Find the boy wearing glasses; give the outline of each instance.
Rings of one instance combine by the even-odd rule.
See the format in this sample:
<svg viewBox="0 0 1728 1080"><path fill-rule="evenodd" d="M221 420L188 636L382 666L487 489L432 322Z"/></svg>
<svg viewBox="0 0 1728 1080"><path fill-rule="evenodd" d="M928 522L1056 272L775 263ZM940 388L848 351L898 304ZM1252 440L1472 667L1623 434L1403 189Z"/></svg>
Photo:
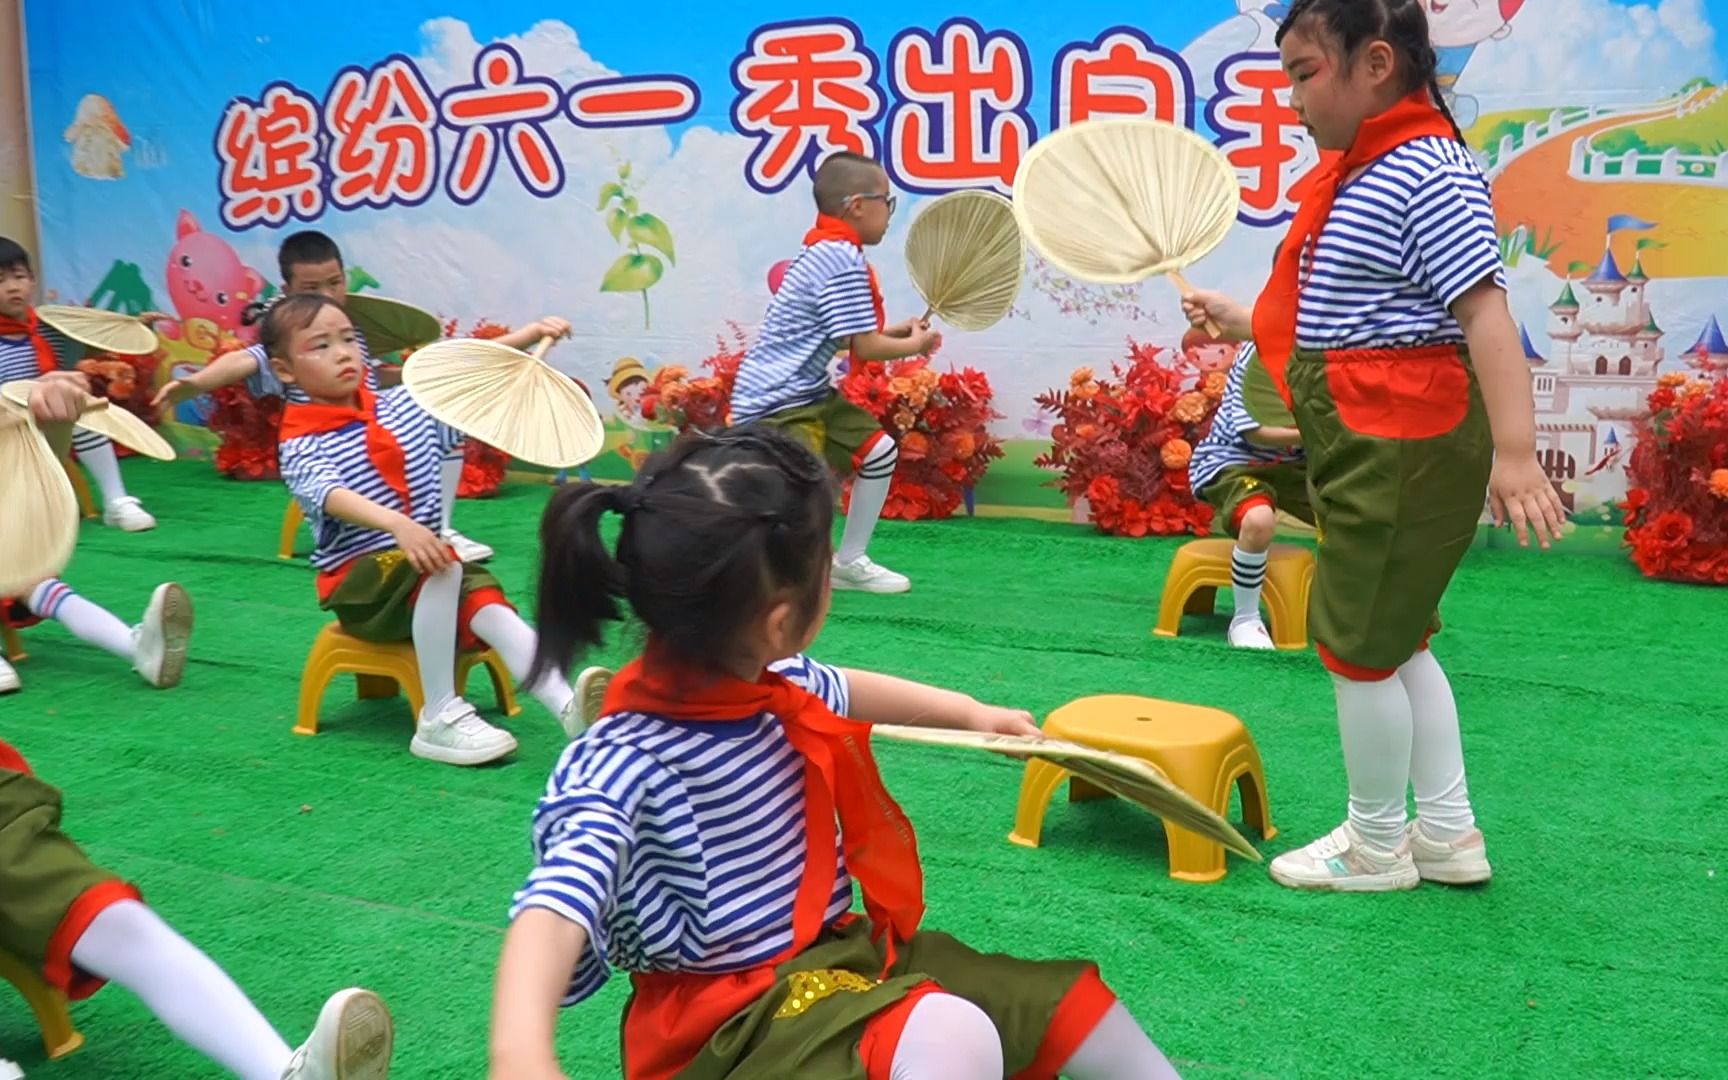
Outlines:
<svg viewBox="0 0 1728 1080"><path fill-rule="evenodd" d="M833 588L895 594L910 589L908 578L874 563L864 554L885 502L897 458L897 446L872 415L845 399L834 386L828 368L840 348L859 361L886 361L925 354L940 343L940 335L920 318L885 326L883 301L875 274L864 257L863 247L881 242L895 207L886 171L871 158L840 151L823 160L814 176L817 223L804 237L804 248L789 267L738 370L731 401L732 423L766 422L802 439L842 475L853 474L851 503L831 574Z"/></svg>

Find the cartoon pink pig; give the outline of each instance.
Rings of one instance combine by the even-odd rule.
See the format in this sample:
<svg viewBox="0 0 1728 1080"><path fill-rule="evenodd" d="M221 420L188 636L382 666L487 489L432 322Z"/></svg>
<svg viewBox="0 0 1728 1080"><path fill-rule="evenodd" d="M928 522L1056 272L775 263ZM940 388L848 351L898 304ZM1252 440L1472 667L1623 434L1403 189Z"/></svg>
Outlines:
<svg viewBox="0 0 1728 1080"><path fill-rule="evenodd" d="M218 333L252 341L256 328L242 325L242 315L247 305L259 296L265 288L265 280L257 271L245 266L231 246L221 238L203 230L191 212L182 209L177 222L177 241L169 253L166 269L167 288L181 323L163 325L164 336L178 338L183 327L187 342L201 349L215 348Z"/></svg>

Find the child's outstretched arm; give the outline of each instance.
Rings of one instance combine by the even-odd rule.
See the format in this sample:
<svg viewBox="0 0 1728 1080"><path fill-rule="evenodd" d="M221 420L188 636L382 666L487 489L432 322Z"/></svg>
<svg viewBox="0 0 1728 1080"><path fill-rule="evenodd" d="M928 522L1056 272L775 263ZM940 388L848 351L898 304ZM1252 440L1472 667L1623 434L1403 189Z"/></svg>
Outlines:
<svg viewBox="0 0 1728 1080"><path fill-rule="evenodd" d="M542 338L549 337L556 340L570 335L573 328L567 320L554 316L546 316L516 329L495 339L501 343L520 350L529 349Z"/></svg>
<svg viewBox="0 0 1728 1080"><path fill-rule="evenodd" d="M869 723L956 729L1008 735L1039 735L1040 731L1029 712L982 704L968 695L878 673L853 669L842 669L849 688L852 718Z"/></svg>
<svg viewBox="0 0 1728 1080"><path fill-rule="evenodd" d="M186 378L173 380L163 386L152 401L152 408L172 407L190 399L248 379L259 370L259 363L252 353L245 350L237 350L222 355Z"/></svg>
<svg viewBox="0 0 1728 1080"><path fill-rule="evenodd" d="M885 361L923 355L940 344L942 335L922 320L908 320L874 332L854 334L849 339L848 351L861 361Z"/></svg>
<svg viewBox="0 0 1728 1080"><path fill-rule="evenodd" d="M490 1076L496 1080L566 1080L557 1060L554 1037L559 1007L571 975L588 943L584 928L546 908L535 906L523 911L507 931L496 980L489 1045Z"/></svg>
<svg viewBox="0 0 1728 1080"><path fill-rule="evenodd" d="M1490 481L1490 502L1497 526L1509 519L1521 545L1528 546L1527 530L1534 530L1541 548L1548 548L1552 539L1559 539L1566 512L1536 457L1534 403L1530 376L1518 332L1507 306L1505 291L1489 276L1479 281L1455 301L1451 310L1463 330L1487 411L1494 445L1494 460Z"/></svg>

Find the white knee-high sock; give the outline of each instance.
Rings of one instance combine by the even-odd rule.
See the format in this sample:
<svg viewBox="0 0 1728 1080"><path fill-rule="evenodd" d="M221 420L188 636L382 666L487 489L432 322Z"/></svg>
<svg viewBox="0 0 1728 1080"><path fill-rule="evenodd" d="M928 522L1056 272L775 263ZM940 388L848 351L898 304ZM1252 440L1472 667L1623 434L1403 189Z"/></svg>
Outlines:
<svg viewBox="0 0 1728 1080"><path fill-rule="evenodd" d="M912 1007L898 1042L891 1062L890 1080L999 1080L1004 1074L1003 1052L1000 1034L988 1016L972 1002L946 993L931 993L919 999Z"/></svg>
<svg viewBox="0 0 1728 1080"><path fill-rule="evenodd" d="M72 443L79 462L88 470L95 481L105 505L127 496L121 474L116 451L111 440L104 436L79 428L74 428Z"/></svg>
<svg viewBox="0 0 1728 1080"><path fill-rule="evenodd" d="M1072 1080L1179 1080L1179 1074L1123 1005L1119 1001L1113 1005L1067 1063L1060 1070L1059 1074Z"/></svg>
<svg viewBox="0 0 1728 1080"><path fill-rule="evenodd" d="M58 621L81 640L129 661L134 659L134 638L131 628L108 611L81 597L60 579L49 579L35 586L27 600L28 609L38 617Z"/></svg>
<svg viewBox="0 0 1728 1080"><path fill-rule="evenodd" d="M513 609L499 604L488 604L471 617L470 625L474 634L497 652L519 685L530 668L537 643L537 634ZM522 686L555 715L560 715L575 693L567 680L558 672L548 670L534 686Z"/></svg>
<svg viewBox="0 0 1728 1080"><path fill-rule="evenodd" d="M440 464L440 475L442 502L442 513L441 528L445 531L451 530L453 509L457 499L461 477L465 461L464 444L459 444L446 454Z"/></svg>
<svg viewBox="0 0 1728 1080"><path fill-rule="evenodd" d="M898 457L897 443L884 435L878 438L865 454L858 467L854 480L837 560L841 564L851 563L863 556L881 515Z"/></svg>
<svg viewBox="0 0 1728 1080"><path fill-rule="evenodd" d="M227 973L140 902L124 899L99 912L72 948L71 959L80 969L115 983L136 995L173 1034L219 1065L245 1080L279 1080L293 1052Z"/></svg>
<svg viewBox="0 0 1728 1080"><path fill-rule="evenodd" d="M1253 553L1245 551L1238 545L1232 549L1232 592L1234 604L1233 624L1261 621L1260 600L1265 577L1269 551Z"/></svg>
<svg viewBox="0 0 1728 1080"><path fill-rule="evenodd" d="M1334 675L1340 735L1349 784L1349 818L1364 841L1384 850L1393 850L1402 843L1407 817L1406 797L1409 778L1413 712L1403 683L1396 675L1377 682L1361 682Z"/></svg>
<svg viewBox="0 0 1728 1080"><path fill-rule="evenodd" d="M1456 702L1448 678L1432 653L1424 648L1398 669L1398 677L1407 691L1413 718L1410 775L1421 826L1426 834L1437 840L1453 840L1471 831L1476 825L1468 794Z"/></svg>
<svg viewBox="0 0 1728 1080"><path fill-rule="evenodd" d="M457 628L463 570L461 563L454 563L424 578L413 610L412 634L425 700L425 716L432 717L457 696L454 687Z"/></svg>

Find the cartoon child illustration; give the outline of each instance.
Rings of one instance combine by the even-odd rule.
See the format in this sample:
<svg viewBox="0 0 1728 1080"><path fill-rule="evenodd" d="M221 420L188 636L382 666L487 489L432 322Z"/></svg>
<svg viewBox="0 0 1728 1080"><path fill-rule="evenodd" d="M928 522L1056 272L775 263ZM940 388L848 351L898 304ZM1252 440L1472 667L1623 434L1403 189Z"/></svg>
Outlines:
<svg viewBox="0 0 1728 1080"><path fill-rule="evenodd" d="M615 404L617 418L631 430L626 439L617 448L618 453L630 463L633 469L638 469L650 453L671 442L677 433L672 427L652 421L642 415L641 404L643 396L650 386L650 371L637 358L625 356L617 360L607 383L607 389Z"/></svg>
<svg viewBox="0 0 1728 1080"><path fill-rule="evenodd" d="M1186 331L1181 341L1182 359L1178 362L1177 369L1203 381L1210 372L1226 372L1230 369L1240 347L1239 343L1213 337L1204 330L1197 327Z"/></svg>
<svg viewBox="0 0 1728 1080"><path fill-rule="evenodd" d="M1442 91L1451 99L1451 109L1460 128L1472 127L1478 116L1478 105L1473 97L1456 95L1454 85L1479 44L1484 41L1505 39L1511 32L1510 22L1526 0L1424 0L1432 40L1438 56L1438 81Z"/></svg>
<svg viewBox="0 0 1728 1080"><path fill-rule="evenodd" d="M131 136L111 104L102 94L88 93L80 100L73 122L63 134L64 141L72 145L72 166L75 172L87 178L114 180L124 176L122 157L131 147Z"/></svg>

